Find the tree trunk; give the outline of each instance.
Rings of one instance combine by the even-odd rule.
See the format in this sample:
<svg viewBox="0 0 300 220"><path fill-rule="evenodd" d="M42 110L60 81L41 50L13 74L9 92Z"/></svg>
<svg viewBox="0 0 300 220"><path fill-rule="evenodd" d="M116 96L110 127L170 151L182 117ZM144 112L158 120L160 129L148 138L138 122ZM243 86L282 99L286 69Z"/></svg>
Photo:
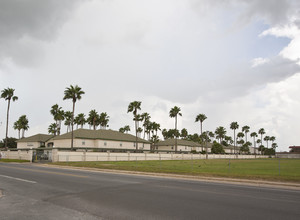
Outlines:
<svg viewBox="0 0 300 220"><path fill-rule="evenodd" d="M10 102L10 98L8 101L7 113L7 117L6 130L6 134L5 138L6 136L5 143L5 148L7 151L7 144L8 132L8 128L9 116Z"/></svg>
<svg viewBox="0 0 300 220"><path fill-rule="evenodd" d="M73 126L74 122L73 124L74 120L74 116L75 106L75 102L73 99L73 110L72 114L71 127L71 150L73 150Z"/></svg>
<svg viewBox="0 0 300 220"><path fill-rule="evenodd" d="M176 136L177 130L177 114L175 117L175 152L177 152L177 134Z"/></svg>
<svg viewBox="0 0 300 220"><path fill-rule="evenodd" d="M138 146L137 133L137 120L135 120L135 124L136 136L136 150L138 150Z"/></svg>

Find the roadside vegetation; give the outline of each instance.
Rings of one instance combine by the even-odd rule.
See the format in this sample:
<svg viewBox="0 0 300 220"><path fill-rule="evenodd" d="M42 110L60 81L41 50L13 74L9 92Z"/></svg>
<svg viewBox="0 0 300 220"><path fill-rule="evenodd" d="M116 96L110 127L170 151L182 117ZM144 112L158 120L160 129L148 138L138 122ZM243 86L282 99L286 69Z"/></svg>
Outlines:
<svg viewBox="0 0 300 220"><path fill-rule="evenodd" d="M276 181L300 182L300 159L245 159L241 160L231 159L213 159L211 160L188 160L158 161L129 161L107 162L65 162L53 163L54 165L58 165L104 169L122 170L131 171L178 174L196 176L215 177L240 178L247 179L265 180Z"/></svg>
<svg viewBox="0 0 300 220"><path fill-rule="evenodd" d="M7 163L11 162L20 163L31 162L29 160L25 160L13 159L0 159L0 163L3 162L7 162Z"/></svg>

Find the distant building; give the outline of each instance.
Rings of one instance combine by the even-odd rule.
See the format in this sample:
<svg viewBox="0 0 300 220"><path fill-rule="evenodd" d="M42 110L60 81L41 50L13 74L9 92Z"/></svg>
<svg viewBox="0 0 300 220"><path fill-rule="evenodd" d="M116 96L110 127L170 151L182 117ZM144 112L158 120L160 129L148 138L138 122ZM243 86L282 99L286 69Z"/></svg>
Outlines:
<svg viewBox="0 0 300 220"><path fill-rule="evenodd" d="M117 131L111 130L106 130L102 129L98 130L82 129L78 129L73 131L74 141L74 148L93 148L116 149L124 149L122 150L130 149L135 150L136 148L135 144L136 138L134 135L122 133ZM64 134L54 137L47 142L52 145L56 148L71 148L71 132L69 132ZM138 145L138 150L150 150L150 142L140 138L137 139Z"/></svg>
<svg viewBox="0 0 300 220"><path fill-rule="evenodd" d="M49 141L53 136L54 135L41 134L38 134L25 138L20 139L16 141L17 143L17 149L28 149L32 148L33 149L45 146L47 147L46 145L47 141Z"/></svg>
<svg viewBox="0 0 300 220"><path fill-rule="evenodd" d="M290 151L290 153L300 153L300 146L291 146L288 148L292 149Z"/></svg>

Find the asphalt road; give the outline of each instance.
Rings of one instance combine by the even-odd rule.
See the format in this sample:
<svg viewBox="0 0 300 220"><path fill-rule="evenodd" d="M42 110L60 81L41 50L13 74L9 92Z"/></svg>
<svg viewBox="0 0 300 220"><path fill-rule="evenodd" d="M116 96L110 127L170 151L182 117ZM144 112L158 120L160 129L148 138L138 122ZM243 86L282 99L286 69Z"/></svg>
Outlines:
<svg viewBox="0 0 300 220"><path fill-rule="evenodd" d="M300 219L300 191L253 187L218 183L213 183L156 177L117 174L43 167L29 164L16 164L0 163L0 192L0 198L0 219L104 219L206 219L273 219Z"/></svg>

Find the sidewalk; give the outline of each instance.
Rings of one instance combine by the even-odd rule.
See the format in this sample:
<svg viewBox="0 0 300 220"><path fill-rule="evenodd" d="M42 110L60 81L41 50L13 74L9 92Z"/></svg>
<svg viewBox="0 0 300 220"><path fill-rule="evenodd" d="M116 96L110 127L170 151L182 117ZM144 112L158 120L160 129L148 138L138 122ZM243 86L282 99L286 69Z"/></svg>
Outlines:
<svg viewBox="0 0 300 220"><path fill-rule="evenodd" d="M134 171L116 170L104 169L93 168L79 167L61 166L48 164L33 164L36 166L40 166L58 168L62 169L77 170L81 170L94 172L111 173L127 175L133 175L146 176L166 178L179 179L206 182L222 183L240 185L258 187L271 188L275 188L295 190L300 190L300 183L286 182L267 181L263 180L243 179L234 178L218 177L193 176L191 175L180 175L176 174L160 173L142 172Z"/></svg>

